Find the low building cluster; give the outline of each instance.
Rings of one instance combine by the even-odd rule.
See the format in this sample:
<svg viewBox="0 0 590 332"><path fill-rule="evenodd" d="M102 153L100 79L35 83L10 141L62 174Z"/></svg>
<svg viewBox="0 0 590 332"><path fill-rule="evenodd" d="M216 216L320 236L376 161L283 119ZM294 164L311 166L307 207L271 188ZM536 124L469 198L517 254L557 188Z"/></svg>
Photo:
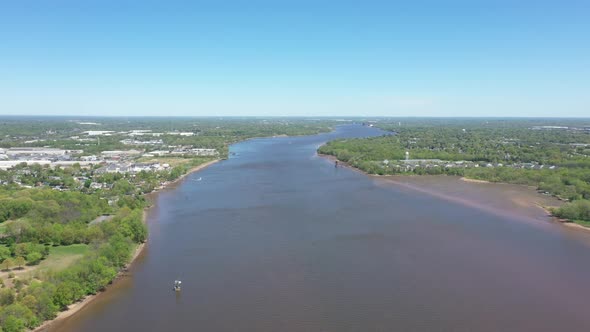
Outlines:
<svg viewBox="0 0 590 332"><path fill-rule="evenodd" d="M130 165L141 165L139 167L143 167L143 165L131 162L141 156L147 157L166 156L186 157L197 156L219 156L217 149L199 148L195 148L191 146L169 146L164 149L147 152L138 149L102 151L99 155L82 155L84 150L70 150L49 148L23 147L4 149L0 149L0 170L6 170L23 163L28 165L32 164L47 165L51 167L68 167L76 165L83 167L90 167L94 165L103 164L111 170L119 167L120 170L124 170ZM138 144L136 140L125 140L131 145L148 145L145 140ZM163 142L160 140L147 141L159 146ZM161 169L157 167L149 167L142 170L150 171Z"/></svg>
<svg viewBox="0 0 590 332"><path fill-rule="evenodd" d="M194 132L187 132L171 131L163 133L164 132L152 132L152 130L134 130L117 132L109 130L91 130L82 132L88 136L106 136L121 135L125 135L130 137L143 136L150 136L157 137L165 135L177 136L181 136L188 137L196 135Z"/></svg>
<svg viewBox="0 0 590 332"><path fill-rule="evenodd" d="M515 163L509 164L485 162L479 162L460 160L462 161L446 161L438 159L408 159L404 160L394 161L384 160L382 163L382 167L387 168L392 168L403 171L412 171L418 168L425 168L425 169L441 167L446 168L471 168L486 167L491 168L502 167L526 169L550 169L552 170L558 167L554 165L545 165L534 162L528 163Z"/></svg>
<svg viewBox="0 0 590 332"><path fill-rule="evenodd" d="M163 145L164 143L162 139L145 140L129 139L124 139L126 140L121 140L120 142L125 145L134 145L138 146L151 145Z"/></svg>
<svg viewBox="0 0 590 332"><path fill-rule="evenodd" d="M76 155L78 155L84 152L81 150L70 150L50 148L28 147L14 147L16 148L0 149L0 169L8 169L22 163L46 165L66 165L77 159Z"/></svg>
<svg viewBox="0 0 590 332"><path fill-rule="evenodd" d="M95 174L114 173L138 173L142 171L150 172L155 171L159 171L166 170L170 167L169 164L151 163L136 163L123 162L119 163L112 163L99 168L95 170Z"/></svg>
<svg viewBox="0 0 590 332"><path fill-rule="evenodd" d="M220 153L215 149L201 148L194 148L191 146L184 146L182 147L177 147L166 149L159 150L155 150L148 152L144 155L145 157L164 156L168 155L175 156L216 156Z"/></svg>

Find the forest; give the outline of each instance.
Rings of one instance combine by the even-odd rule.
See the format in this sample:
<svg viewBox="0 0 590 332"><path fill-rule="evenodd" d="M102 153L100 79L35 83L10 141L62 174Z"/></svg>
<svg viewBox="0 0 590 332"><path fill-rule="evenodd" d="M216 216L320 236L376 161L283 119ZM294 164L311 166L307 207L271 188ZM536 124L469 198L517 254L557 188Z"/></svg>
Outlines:
<svg viewBox="0 0 590 332"><path fill-rule="evenodd" d="M127 264L136 245L146 241L148 231L142 221L143 203L139 202L135 208L111 206L97 194L86 194L74 191L64 192L47 189L20 189L12 186L0 188L0 203L4 228L0 242L0 267L2 271L0 294L0 325L3 331L21 331L34 328L46 320L54 318L60 310L90 294L95 294L112 282L119 270ZM68 247L75 245L84 245L91 248L73 264L57 270L45 270L37 269L56 247ZM112 215L112 219L97 223L92 223L97 217L107 214ZM30 268L30 273L18 272Z"/></svg>

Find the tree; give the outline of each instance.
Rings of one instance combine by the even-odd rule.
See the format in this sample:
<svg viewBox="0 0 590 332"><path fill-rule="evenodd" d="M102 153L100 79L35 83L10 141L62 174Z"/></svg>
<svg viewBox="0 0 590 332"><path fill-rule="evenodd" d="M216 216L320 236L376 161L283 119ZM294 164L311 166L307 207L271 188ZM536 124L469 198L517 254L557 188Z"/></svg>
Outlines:
<svg viewBox="0 0 590 332"><path fill-rule="evenodd" d="M0 265L0 266L2 269L3 270L9 270L15 266L15 263L13 259L11 258L6 258Z"/></svg>
<svg viewBox="0 0 590 332"><path fill-rule="evenodd" d="M68 305L83 297L85 295L80 285L76 282L67 280L58 285L55 292L53 296L53 302L61 309L66 309Z"/></svg>
<svg viewBox="0 0 590 332"><path fill-rule="evenodd" d="M112 192L117 195L126 195L130 194L134 192L135 188L130 182L124 179L123 179L116 181L113 187Z"/></svg>
<svg viewBox="0 0 590 332"><path fill-rule="evenodd" d="M0 289L0 306L5 306L14 303L16 297L15 294L14 290L9 288L2 288L4 289Z"/></svg>
<svg viewBox="0 0 590 332"><path fill-rule="evenodd" d="M50 282L46 281L44 282L34 281L18 295L23 297L19 302L30 308L39 320L43 321L54 318L56 313L59 308L54 302L53 299L56 287ZM29 299L28 303L23 300L28 296L32 296L35 300Z"/></svg>
<svg viewBox="0 0 590 332"><path fill-rule="evenodd" d="M86 232L87 241L89 242L101 240L104 238L104 234L102 230L99 225L93 225L89 226Z"/></svg>
<svg viewBox="0 0 590 332"><path fill-rule="evenodd" d="M17 220L15 221L10 223L6 225L6 233L9 237L14 238L18 243L20 240L22 235L25 234L30 226L25 222L21 220Z"/></svg>
<svg viewBox="0 0 590 332"><path fill-rule="evenodd" d="M19 269L23 269L22 268L26 263L26 259L21 256L17 256L14 262L14 263Z"/></svg>
<svg viewBox="0 0 590 332"><path fill-rule="evenodd" d="M33 328L38 324L38 319L30 309L17 302L10 305L4 307L0 314L0 320L2 324L3 331L24 331L24 327Z"/></svg>
<svg viewBox="0 0 590 332"><path fill-rule="evenodd" d="M28 254L26 259L29 264L34 265L38 264L43 258L43 256L41 253L37 252L32 252Z"/></svg>
<svg viewBox="0 0 590 332"><path fill-rule="evenodd" d="M579 200L566 204L559 208L554 210L554 214L559 217L571 220L571 221L578 220L590 221L590 201L586 200Z"/></svg>
<svg viewBox="0 0 590 332"><path fill-rule="evenodd" d="M43 258L47 257L50 253L50 247L49 245L45 245L42 251L42 254Z"/></svg>
<svg viewBox="0 0 590 332"><path fill-rule="evenodd" d="M67 226L65 226L63 231L61 235L62 236L61 240L61 244L64 245L70 245L74 243L75 241L75 234L72 228Z"/></svg>
<svg viewBox="0 0 590 332"><path fill-rule="evenodd" d="M25 282L21 279L15 279L14 282L14 289L18 292L20 292L24 286L25 284Z"/></svg>
<svg viewBox="0 0 590 332"><path fill-rule="evenodd" d="M18 257L19 256L26 256L29 250L29 243L19 243L14 246L14 255Z"/></svg>
<svg viewBox="0 0 590 332"><path fill-rule="evenodd" d="M10 257L11 255L10 249L4 246L0 246L0 261L2 261Z"/></svg>
<svg viewBox="0 0 590 332"><path fill-rule="evenodd" d="M178 178L184 173L184 169L180 166L177 166L172 169L169 176L169 180L174 180Z"/></svg>
<svg viewBox="0 0 590 332"><path fill-rule="evenodd" d="M8 316L2 323L2 331L5 332L20 332L25 331L25 325L22 319L17 318L13 316Z"/></svg>
<svg viewBox="0 0 590 332"><path fill-rule="evenodd" d="M32 311L36 311L38 305L38 301L35 296L29 294L22 298L22 300L20 300L20 303L24 305Z"/></svg>
<svg viewBox="0 0 590 332"><path fill-rule="evenodd" d="M52 228L51 224L46 224L37 228L37 232L38 240L40 243L49 244L52 242Z"/></svg>

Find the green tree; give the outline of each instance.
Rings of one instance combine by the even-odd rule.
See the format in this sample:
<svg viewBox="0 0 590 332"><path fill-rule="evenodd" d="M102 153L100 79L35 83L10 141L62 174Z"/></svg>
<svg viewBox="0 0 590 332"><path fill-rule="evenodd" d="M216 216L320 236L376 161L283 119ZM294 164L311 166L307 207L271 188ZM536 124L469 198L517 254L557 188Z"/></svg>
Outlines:
<svg viewBox="0 0 590 332"><path fill-rule="evenodd" d="M590 201L586 200L579 200L566 204L559 208L554 210L553 212L556 216L567 219L572 220L577 220L590 221Z"/></svg>
<svg viewBox="0 0 590 332"><path fill-rule="evenodd" d="M17 302L7 306L3 307L0 313L0 320L2 323L2 327L5 332L8 329L10 331L24 331L24 327L33 328L37 326L39 321L33 312L28 308L22 304Z"/></svg>
<svg viewBox="0 0 590 332"><path fill-rule="evenodd" d="M63 231L61 235L61 244L64 245L70 245L74 243L75 241L75 233L73 229L71 227L67 226L65 226Z"/></svg>
<svg viewBox="0 0 590 332"><path fill-rule="evenodd" d="M118 195L128 195L133 193L135 189L135 187L128 181L124 179L122 179L115 182L115 183L112 190L113 194Z"/></svg>
<svg viewBox="0 0 590 332"><path fill-rule="evenodd" d="M29 243L19 243L14 246L14 255L17 256L26 256L29 250Z"/></svg>
<svg viewBox="0 0 590 332"><path fill-rule="evenodd" d="M83 290L79 284L73 281L67 281L63 282L58 285L55 292L53 296L53 302L61 309L66 309L68 305L83 297L85 295Z"/></svg>
<svg viewBox="0 0 590 332"><path fill-rule="evenodd" d="M20 300L20 303L24 305L32 311L36 311L38 306L38 301L36 297L30 294L25 296Z"/></svg>
<svg viewBox="0 0 590 332"><path fill-rule="evenodd" d="M28 254L26 259L29 264L34 265L38 264L43 258L43 255L39 252L32 252Z"/></svg>
<svg viewBox="0 0 590 332"><path fill-rule="evenodd" d="M5 306L14 303L16 297L15 294L14 290L9 288L3 288L1 289L0 290L0 306Z"/></svg>
<svg viewBox="0 0 590 332"><path fill-rule="evenodd" d="M2 269L3 270L9 270L15 266L15 263L13 259L9 257L10 258L6 258L0 265L0 266Z"/></svg>
<svg viewBox="0 0 590 332"><path fill-rule="evenodd" d="M21 332L25 331L25 324L22 319L12 316L8 316L7 318L2 321L2 331L5 332Z"/></svg>
<svg viewBox="0 0 590 332"><path fill-rule="evenodd" d="M15 258L14 263L19 269L22 269L25 264L26 264L26 259L21 256L19 256Z"/></svg>
<svg viewBox="0 0 590 332"><path fill-rule="evenodd" d="M0 245L0 261L3 261L11 256L11 253L9 248Z"/></svg>
<svg viewBox="0 0 590 332"><path fill-rule="evenodd" d="M22 294L18 294L25 297L29 295L35 298L36 302L36 306L32 306L32 310L36 316L42 321L54 318L56 314L58 309L57 305L53 301L53 297L55 293L56 287L50 282L45 282L33 281L30 286L23 290ZM31 300L31 305L34 304Z"/></svg>

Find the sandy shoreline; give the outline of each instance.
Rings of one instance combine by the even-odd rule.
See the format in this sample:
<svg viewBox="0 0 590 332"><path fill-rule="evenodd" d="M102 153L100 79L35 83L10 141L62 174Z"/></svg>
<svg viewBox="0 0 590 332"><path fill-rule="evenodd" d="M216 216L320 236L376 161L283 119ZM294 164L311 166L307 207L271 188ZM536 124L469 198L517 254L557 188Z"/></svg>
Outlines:
<svg viewBox="0 0 590 332"><path fill-rule="evenodd" d="M106 289L94 295L90 295L79 301L70 305L67 310L61 311L54 319L44 322L32 331L36 332L46 331L45 330L55 323L66 318L70 317L80 311L110 287L109 284ZM124 268L120 270L111 284L124 276L126 272L143 252L147 245L147 241L138 245L129 262ZM179 182L187 176L193 173L203 169L220 161L222 159L216 159L194 167L184 174L175 180L168 183L166 187ZM147 225L147 215L151 206L145 208L143 212L142 222ZM153 192L148 194L153 194L158 192Z"/></svg>
<svg viewBox="0 0 590 332"><path fill-rule="evenodd" d="M564 226L573 228L580 229L587 231L590 231L590 228L576 223L575 222L563 221L562 223Z"/></svg>
<svg viewBox="0 0 590 332"><path fill-rule="evenodd" d="M549 216L553 218L564 226L577 229L581 229L586 231L590 231L590 227L584 226L566 219L561 218L554 216L550 210L549 209L553 207L548 207L542 206L538 206L543 209L547 214Z"/></svg>
<svg viewBox="0 0 590 332"><path fill-rule="evenodd" d="M491 183L490 181L484 180L472 179L464 177L461 177L460 180L462 181L476 183Z"/></svg>

